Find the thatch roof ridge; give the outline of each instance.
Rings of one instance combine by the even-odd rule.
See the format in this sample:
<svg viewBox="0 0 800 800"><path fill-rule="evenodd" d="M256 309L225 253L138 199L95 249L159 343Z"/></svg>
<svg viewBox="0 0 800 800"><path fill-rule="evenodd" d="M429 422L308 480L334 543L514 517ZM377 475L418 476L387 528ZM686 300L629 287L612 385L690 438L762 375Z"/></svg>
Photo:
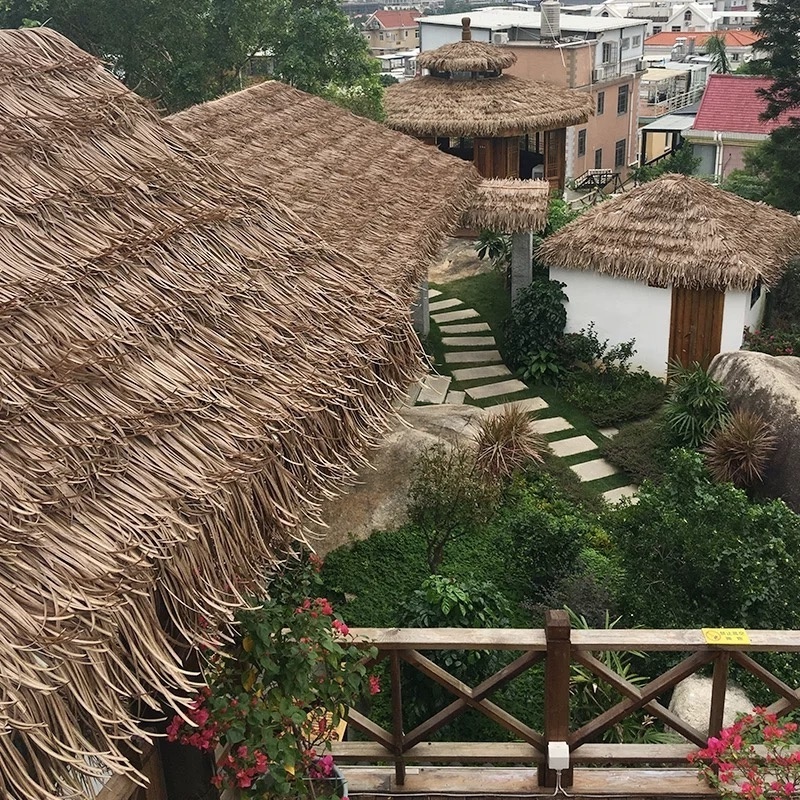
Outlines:
<svg viewBox="0 0 800 800"><path fill-rule="evenodd" d="M0 248L4 252L0 298L0 381L3 387L0 505L5 523L0 536L0 794L27 800L48 800L82 790L79 776L108 772L135 774L119 746L133 734L149 735L132 713L129 700L179 707L188 680L172 647L204 642L246 597L262 592L265 571L314 510L318 497L352 474L364 447L377 439L393 402L418 367L418 344L409 323L406 302L358 263L329 246L281 205L219 164L88 56L52 30L0 31Z"/></svg>
<svg viewBox="0 0 800 800"><path fill-rule="evenodd" d="M676 285L694 288L726 288L749 290L760 280L768 287L776 283L785 264L800 251L800 220L785 212L747 200L720 189L701 179L675 174L669 174L599 204L545 240L536 256L549 266L594 271L612 276L648 282L661 286Z"/></svg>
<svg viewBox="0 0 800 800"><path fill-rule="evenodd" d="M480 185L472 204L462 217L462 223L464 227L490 230L507 233L517 233L542 230L547 223L550 193L550 186L548 181L511 179L486 179Z"/></svg>
<svg viewBox="0 0 800 800"><path fill-rule="evenodd" d="M594 110L590 93L509 75L494 78L461 80L447 80L431 76L420 77L389 87L384 95L388 127L416 136L459 136L502 137L562 128L586 122Z"/></svg>
<svg viewBox="0 0 800 800"><path fill-rule="evenodd" d="M473 165L349 112L325 100L276 81L267 81L175 114L167 121L192 136L245 179L266 187L328 241L371 266L372 274L410 299L416 282L423 278L430 261L471 200L481 179Z"/></svg>
<svg viewBox="0 0 800 800"><path fill-rule="evenodd" d="M445 44L434 50L422 52L417 59L418 65L423 68L440 72L487 72L500 71L513 65L517 60L517 56L513 51L494 45L477 41L468 40Z"/></svg>

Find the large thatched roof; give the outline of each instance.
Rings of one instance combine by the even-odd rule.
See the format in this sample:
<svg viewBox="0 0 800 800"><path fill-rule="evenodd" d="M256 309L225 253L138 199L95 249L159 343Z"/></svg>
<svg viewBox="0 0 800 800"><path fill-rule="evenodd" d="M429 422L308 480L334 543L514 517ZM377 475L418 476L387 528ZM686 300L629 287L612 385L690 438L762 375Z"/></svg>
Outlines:
<svg viewBox="0 0 800 800"><path fill-rule="evenodd" d="M131 770L119 747L141 729L130 709L130 697L145 705L171 697L187 683L172 648L206 638L247 595L261 589L265 569L299 528L320 493L348 474L363 446L378 436L392 400L415 369L417 350L405 303L374 280L369 270L330 247L281 206L241 182L115 80L92 58L51 30L0 31L0 380L3 386L0 467L0 796L39 800L77 790L77 773Z"/></svg>
<svg viewBox="0 0 800 800"><path fill-rule="evenodd" d="M561 128L586 122L592 111L592 101L589 93L509 75L488 78L450 79L430 75L417 78L389 87L385 95L387 123L392 128L412 135L428 137L449 136L503 137Z"/></svg>
<svg viewBox="0 0 800 800"><path fill-rule="evenodd" d="M228 166L248 180L266 187L327 240L371 266L375 275L390 282L422 277L444 236L457 224L459 215L472 199L480 177L472 165L373 122L356 116L331 103L272 80L189 109L169 118L177 127L191 133Z"/></svg>
<svg viewBox="0 0 800 800"><path fill-rule="evenodd" d="M547 181L511 179L488 179L483 181L479 187L474 201L462 218L462 226L469 228L487 229L500 232L513 233L542 230L546 226L549 206L550 186Z"/></svg>
<svg viewBox="0 0 800 800"><path fill-rule="evenodd" d="M537 252L537 257L546 264L570 269L591 270L605 274L663 285L749 289L761 279L767 287L775 283L785 264L800 248L800 222L790 215L770 207L748 201L695 178L672 174L650 182L596 206L546 240Z"/></svg>

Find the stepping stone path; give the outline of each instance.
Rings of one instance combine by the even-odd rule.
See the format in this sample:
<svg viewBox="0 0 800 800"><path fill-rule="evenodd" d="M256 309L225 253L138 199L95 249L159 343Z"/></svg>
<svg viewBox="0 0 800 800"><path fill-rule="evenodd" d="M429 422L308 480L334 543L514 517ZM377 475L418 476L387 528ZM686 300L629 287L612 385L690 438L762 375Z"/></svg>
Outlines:
<svg viewBox="0 0 800 800"><path fill-rule="evenodd" d="M445 298L430 303L431 318L439 327L446 365L468 365L452 369L452 377L429 374L409 392L409 404L462 404L469 400L498 400L490 409L499 413L514 406L527 413L548 412L548 403L540 397L513 400L513 395L529 390L525 383L515 378L504 364L489 325L481 320L478 311L466 307L458 298ZM575 432L571 423L560 415L534 419L533 428L547 439L554 456L569 459L570 467L582 482L590 484L616 475L625 479L614 466L597 454L598 444L589 436ZM625 497L635 504L638 486L625 485L602 492L602 496L609 503L618 503ZM619 432L614 426L598 430L603 437L611 438ZM442 296L442 291L430 289L429 301ZM468 385L476 381L482 381L477 385Z"/></svg>

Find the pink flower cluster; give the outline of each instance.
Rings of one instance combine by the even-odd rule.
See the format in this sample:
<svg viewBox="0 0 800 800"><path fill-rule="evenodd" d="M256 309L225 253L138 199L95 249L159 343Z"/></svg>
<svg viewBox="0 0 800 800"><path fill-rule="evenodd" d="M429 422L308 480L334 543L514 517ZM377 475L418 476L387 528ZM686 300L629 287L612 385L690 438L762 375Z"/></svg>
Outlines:
<svg viewBox="0 0 800 800"><path fill-rule="evenodd" d="M180 716L175 716L167 728L166 733L168 741L173 742L178 741L183 744L191 745L205 752L213 750L219 742L220 729L217 723L210 721L210 713L204 705L211 691L204 687L200 694L196 697L187 710L187 716L194 725L190 725Z"/></svg>
<svg viewBox="0 0 800 800"><path fill-rule="evenodd" d="M710 784L719 790L721 797L748 800L766 800L796 797L800 788L800 750L795 749L798 743L798 725L793 722L780 723L776 715L757 707L752 714L743 715L731 726L723 730L718 737L710 737L707 747L689 756L689 761L698 764L700 773Z"/></svg>
<svg viewBox="0 0 800 800"><path fill-rule="evenodd" d="M309 613L312 618L317 618L321 615L326 616L333 616L333 608L327 598L317 598L312 601L310 598L306 598L301 605L296 608L295 613L300 614L305 613Z"/></svg>
<svg viewBox="0 0 800 800"><path fill-rule="evenodd" d="M246 745L241 745L234 751L229 753L218 761L218 766L223 772L213 777L211 781L217 788L221 788L226 782L223 773L228 775L227 785L231 788L247 789L251 787L255 779L269 771L269 763L266 755L257 749L250 750Z"/></svg>

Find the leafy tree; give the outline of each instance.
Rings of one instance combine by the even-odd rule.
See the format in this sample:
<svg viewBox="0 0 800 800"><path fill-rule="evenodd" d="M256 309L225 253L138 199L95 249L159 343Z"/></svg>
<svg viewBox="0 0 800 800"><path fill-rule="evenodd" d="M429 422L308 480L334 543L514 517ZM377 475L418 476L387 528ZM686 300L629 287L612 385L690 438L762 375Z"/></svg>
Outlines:
<svg viewBox="0 0 800 800"><path fill-rule="evenodd" d="M770 0L755 3L760 16L752 29L762 37L754 47L767 53L769 73L773 79L772 86L761 92L767 101L767 109L764 115L765 119L776 119L782 112L800 108L800 4L795 0Z"/></svg>
<svg viewBox="0 0 800 800"><path fill-rule="evenodd" d="M684 143L680 148L655 164L638 167L631 170L631 176L636 184L640 184L651 181L666 174L672 173L688 175L693 175L700 163L700 158L694 156L692 147Z"/></svg>
<svg viewBox="0 0 800 800"><path fill-rule="evenodd" d="M800 119L798 122L775 129L767 140L745 152L745 173L751 180L751 187L763 186L763 192L760 197L753 197L792 213L800 213Z"/></svg>
<svg viewBox="0 0 800 800"><path fill-rule="evenodd" d="M731 73L730 63L727 52L726 44L724 36L717 34L710 36L706 43L706 47L707 55L711 56L713 69L714 73L727 74Z"/></svg>
<svg viewBox="0 0 800 800"><path fill-rule="evenodd" d="M506 347L505 356L513 367L517 368L523 365L530 354L542 350L554 350L565 329L567 316L564 304L568 299L563 290L565 286L562 282L539 279L520 291L512 307L511 316L505 321L504 328Z"/></svg>
<svg viewBox="0 0 800 800"><path fill-rule="evenodd" d="M757 202L764 202L769 189L767 176L751 174L747 169L739 169L731 172L720 185L720 188L749 200Z"/></svg>
<svg viewBox="0 0 800 800"><path fill-rule="evenodd" d="M135 0L0 0L0 24L4 27L18 27L36 19L60 31L84 49L104 59L127 85L142 95L155 99L170 112L242 87L242 69L254 55L265 48L273 53L276 76L304 90L327 97L359 113L376 118L381 116L382 87L378 78L379 65L369 54L366 40L349 22L334 0L176 0L172 3Z"/></svg>

